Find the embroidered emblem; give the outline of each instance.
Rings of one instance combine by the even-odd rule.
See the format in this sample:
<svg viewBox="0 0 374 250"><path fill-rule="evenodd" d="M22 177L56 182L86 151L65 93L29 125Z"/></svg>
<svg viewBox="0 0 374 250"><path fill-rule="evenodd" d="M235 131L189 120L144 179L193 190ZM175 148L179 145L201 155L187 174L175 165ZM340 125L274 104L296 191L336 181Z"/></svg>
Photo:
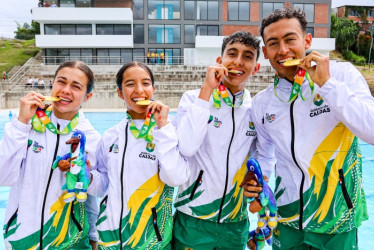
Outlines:
<svg viewBox="0 0 374 250"><path fill-rule="evenodd" d="M275 114L272 114L266 113L266 120L270 123L274 121L275 119Z"/></svg>
<svg viewBox="0 0 374 250"><path fill-rule="evenodd" d="M112 145L109 150L109 152L118 153L119 151L118 145L116 144L112 144Z"/></svg>
<svg viewBox="0 0 374 250"><path fill-rule="evenodd" d="M221 126L222 122L216 117L214 119L214 125L217 129L218 128Z"/></svg>
<svg viewBox="0 0 374 250"><path fill-rule="evenodd" d="M43 148L44 150L44 146L40 145L39 144L36 140L33 145L32 150L36 153L38 153L42 151Z"/></svg>

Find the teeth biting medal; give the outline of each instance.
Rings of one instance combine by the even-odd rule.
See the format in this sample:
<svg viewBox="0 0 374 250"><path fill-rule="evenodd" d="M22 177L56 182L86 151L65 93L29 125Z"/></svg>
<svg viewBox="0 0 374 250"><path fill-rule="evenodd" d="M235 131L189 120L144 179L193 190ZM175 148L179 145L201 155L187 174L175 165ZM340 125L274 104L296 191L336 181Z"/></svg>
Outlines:
<svg viewBox="0 0 374 250"><path fill-rule="evenodd" d="M49 101L53 102L56 101L60 101L61 99L57 97L51 96L45 96L44 99L44 101Z"/></svg>
<svg viewBox="0 0 374 250"><path fill-rule="evenodd" d="M147 105L151 104L152 100L140 100L135 103L138 105Z"/></svg>
<svg viewBox="0 0 374 250"><path fill-rule="evenodd" d="M291 60L286 61L282 64L285 66L295 66L300 64L300 59L293 59Z"/></svg>

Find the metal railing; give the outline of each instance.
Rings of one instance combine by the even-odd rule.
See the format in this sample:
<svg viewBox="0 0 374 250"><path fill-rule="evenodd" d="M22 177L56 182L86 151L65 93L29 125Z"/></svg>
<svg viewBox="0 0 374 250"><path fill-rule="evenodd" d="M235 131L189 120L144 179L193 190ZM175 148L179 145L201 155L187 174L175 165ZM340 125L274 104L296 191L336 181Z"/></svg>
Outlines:
<svg viewBox="0 0 374 250"><path fill-rule="evenodd" d="M90 65L122 65L130 61L120 56L42 56L42 60L44 64L51 65L59 65L66 61L79 60L84 62ZM212 62L212 58L202 57L197 57L189 58L182 56L166 56L162 60L160 57L156 58L148 58L145 56L134 56L133 60L146 63L150 65L210 65Z"/></svg>

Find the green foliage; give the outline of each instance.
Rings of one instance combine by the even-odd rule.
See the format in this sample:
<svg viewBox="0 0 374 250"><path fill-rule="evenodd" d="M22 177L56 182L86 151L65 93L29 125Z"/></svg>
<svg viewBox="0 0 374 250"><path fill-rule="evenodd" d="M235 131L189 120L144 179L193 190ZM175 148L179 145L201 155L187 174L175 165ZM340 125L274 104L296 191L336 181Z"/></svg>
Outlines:
<svg viewBox="0 0 374 250"><path fill-rule="evenodd" d="M332 14L331 21L331 37L335 38L336 40L336 49L340 51L348 50L355 42L357 36L360 29L358 25L353 22L355 21L344 18L338 18L333 15Z"/></svg>
<svg viewBox="0 0 374 250"><path fill-rule="evenodd" d="M0 40L0 72L4 71L8 72L15 66L23 65L29 58L34 56L41 50L35 46L35 40L29 40L25 41L17 40Z"/></svg>
<svg viewBox="0 0 374 250"><path fill-rule="evenodd" d="M344 58L345 59L356 64L362 64L366 62L366 58L355 54L354 52L348 50L344 50L342 54Z"/></svg>
<svg viewBox="0 0 374 250"><path fill-rule="evenodd" d="M13 32L16 34L15 37L17 39L25 40L29 40L34 39L36 34L40 34L40 24L34 21L32 21L31 25L24 23L22 27L18 22L17 25L17 31Z"/></svg>
<svg viewBox="0 0 374 250"><path fill-rule="evenodd" d="M365 57L367 60L365 61L368 61L371 42L371 38L370 33L366 33L368 34L361 34L358 36L356 49L356 53L361 56ZM374 51L372 48L371 53L371 58L370 56L371 62L374 58Z"/></svg>

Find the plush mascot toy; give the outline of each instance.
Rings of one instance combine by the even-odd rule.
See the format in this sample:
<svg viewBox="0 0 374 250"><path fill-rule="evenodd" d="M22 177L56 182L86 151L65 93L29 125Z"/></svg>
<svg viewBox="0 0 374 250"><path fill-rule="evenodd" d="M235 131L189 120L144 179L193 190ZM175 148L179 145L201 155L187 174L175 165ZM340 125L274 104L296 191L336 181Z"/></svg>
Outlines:
<svg viewBox="0 0 374 250"><path fill-rule="evenodd" d="M258 198L247 198L250 203L249 210L253 213L258 212L258 216L257 229L249 233L250 239L247 246L251 249L262 249L264 246L264 242L266 241L271 245L271 239L272 231L277 225L277 208L276 203L273 192L264 179L259 163L256 159L250 158L247 162L247 169L248 171L243 181L240 186L244 186L248 182L252 180L256 180L257 186L262 187L262 192L260 193Z"/></svg>
<svg viewBox="0 0 374 250"><path fill-rule="evenodd" d="M85 152L85 146L86 138L84 133L79 130L73 131L72 138L65 142L71 145L70 152L61 157L59 155L53 164L52 169L54 169L58 166L61 171L67 171L66 176L66 183L61 189L67 189L67 193L62 197L66 203L73 201L76 197L79 202L85 202L87 198L87 190L90 180L90 172L89 168L87 164L87 155Z"/></svg>

